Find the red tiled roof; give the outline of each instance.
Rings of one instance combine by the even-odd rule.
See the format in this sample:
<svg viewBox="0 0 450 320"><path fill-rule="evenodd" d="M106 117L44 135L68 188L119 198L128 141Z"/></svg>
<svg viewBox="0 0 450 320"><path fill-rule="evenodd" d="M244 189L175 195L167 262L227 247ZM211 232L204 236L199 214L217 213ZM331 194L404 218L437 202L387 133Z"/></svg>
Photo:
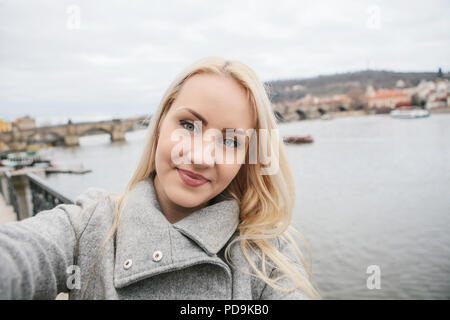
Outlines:
<svg viewBox="0 0 450 320"><path fill-rule="evenodd" d="M405 92L402 90L391 89L389 90L380 90L376 91L374 96L370 96L368 97L370 100L386 98L401 97L409 97L409 95Z"/></svg>

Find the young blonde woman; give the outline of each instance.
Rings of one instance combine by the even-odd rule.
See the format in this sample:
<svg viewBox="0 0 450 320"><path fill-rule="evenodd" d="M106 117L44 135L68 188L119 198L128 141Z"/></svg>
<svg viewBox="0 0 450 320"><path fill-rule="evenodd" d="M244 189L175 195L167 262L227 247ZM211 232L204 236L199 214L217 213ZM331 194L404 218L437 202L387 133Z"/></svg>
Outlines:
<svg viewBox="0 0 450 320"><path fill-rule="evenodd" d="M225 60L219 57L207 57L192 64L176 78L165 93L157 111L152 115L141 159L123 194L110 194L100 188L89 188L78 197L74 205L62 204L19 222L13 222L0 227L0 298L54 298L59 292L68 292L71 299L316 299L320 296L309 281L310 272L294 237L295 230L290 227L294 198L294 185L265 88L251 69L241 62Z"/></svg>

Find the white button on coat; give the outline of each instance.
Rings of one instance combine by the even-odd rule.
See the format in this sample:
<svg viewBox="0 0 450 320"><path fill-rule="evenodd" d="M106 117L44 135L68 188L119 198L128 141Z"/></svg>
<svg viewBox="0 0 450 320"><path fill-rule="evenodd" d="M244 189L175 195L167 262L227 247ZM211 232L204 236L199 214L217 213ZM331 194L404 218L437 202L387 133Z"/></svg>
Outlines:
<svg viewBox="0 0 450 320"><path fill-rule="evenodd" d="M157 262L161 260L163 255L161 251L155 251L153 254L153 259L156 263Z"/></svg>
<svg viewBox="0 0 450 320"><path fill-rule="evenodd" d="M123 269L129 269L132 265L132 261L131 259L127 259L124 263L123 267L125 268Z"/></svg>

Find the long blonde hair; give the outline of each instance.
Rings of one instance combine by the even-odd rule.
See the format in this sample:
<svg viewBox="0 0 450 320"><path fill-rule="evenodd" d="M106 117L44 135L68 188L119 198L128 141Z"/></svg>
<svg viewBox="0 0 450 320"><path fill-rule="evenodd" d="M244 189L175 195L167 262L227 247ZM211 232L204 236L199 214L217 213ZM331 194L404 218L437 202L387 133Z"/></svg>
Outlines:
<svg viewBox="0 0 450 320"><path fill-rule="evenodd" d="M312 299L321 298L308 279L311 275L311 261L308 269L302 253L293 236L295 234L305 241L298 232L290 225L295 196L293 179L281 139L278 144L270 144L268 154L278 154L278 162L279 170L274 174L261 175L262 168L260 162L253 164L248 164L248 151L246 157L246 162L242 166L237 175L223 193L233 198L238 202L240 210L240 222L238 226L239 234L225 249L225 257L230 264L230 245L239 241L241 250L256 276L266 282L269 286L282 291L291 291L299 288ZM143 151L137 167L125 188L125 192L117 197L114 203L114 212L112 225L100 247L99 251L111 236L115 235L119 225L124 199L133 187L140 181L155 174L155 156L157 144L157 137L162 121L178 95L185 81L196 74L205 73L210 73L232 77L246 90L250 105L255 111L255 132L258 136L259 129L266 129L269 135L277 128L270 101L267 94L268 88L258 78L251 68L241 62L234 60L226 60L220 57L214 56L200 59L188 67L177 76L166 91L155 114L151 116ZM278 237L292 244L308 274L308 278L278 250L272 240ZM267 259L294 283L294 287L286 288L277 285L277 279L271 279L267 274L265 264ZM250 255L248 251L257 252L258 248L263 267L259 269Z"/></svg>

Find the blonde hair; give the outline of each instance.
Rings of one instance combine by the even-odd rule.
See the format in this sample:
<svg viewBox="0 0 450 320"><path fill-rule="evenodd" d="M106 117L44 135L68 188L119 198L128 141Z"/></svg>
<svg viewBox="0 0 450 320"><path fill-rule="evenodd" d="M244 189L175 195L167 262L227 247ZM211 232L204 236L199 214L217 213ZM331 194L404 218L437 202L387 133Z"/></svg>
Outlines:
<svg viewBox="0 0 450 320"><path fill-rule="evenodd" d="M239 236L229 243L225 250L225 258L231 265L230 256L230 246L239 240L241 250L256 276L275 289L282 291L291 291L298 288L311 298L316 299L321 297L309 281L311 274L311 268L307 268L303 255L292 234L295 234L304 240L298 232L290 225L295 196L293 179L281 139L277 145L270 144L268 154L278 154L279 169L275 174L261 175L262 168L260 162L253 164L248 164L248 151L246 157L246 161L228 187L222 193L233 198L238 202L240 210ZM160 126L168 111L177 97L185 81L196 74L207 73L229 76L236 80L246 91L251 106L255 112L255 132L258 136L259 129L267 129L269 135L277 128L270 101L266 92L268 88L261 82L251 68L241 62L234 60L226 60L220 57L213 56L200 59L181 72L174 80L166 91L155 114L151 117L146 137L146 142L138 165L127 185L124 193L119 195L114 202L114 212L112 225L107 234L99 251L111 236L115 235L118 228L123 206L123 200L133 187L140 181L155 174L155 157L157 142L155 138L159 132ZM277 238L281 239L292 244L308 274L308 278L278 250L272 240ZM266 261L279 269L284 276L290 279L294 285L291 289L277 285L277 279L271 279L266 270ZM260 270L250 255L249 250L257 254L261 258L262 266ZM90 278L90 274L85 285L85 291Z"/></svg>

